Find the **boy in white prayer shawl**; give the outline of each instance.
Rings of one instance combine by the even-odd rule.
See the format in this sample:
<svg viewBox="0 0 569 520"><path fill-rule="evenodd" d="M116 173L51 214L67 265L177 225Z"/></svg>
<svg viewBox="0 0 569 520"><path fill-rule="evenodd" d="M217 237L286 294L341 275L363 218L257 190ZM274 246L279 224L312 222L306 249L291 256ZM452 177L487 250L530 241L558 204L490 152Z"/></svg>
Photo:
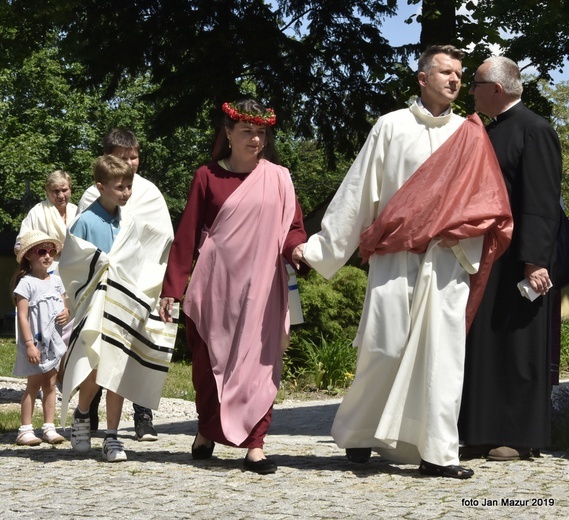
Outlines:
<svg viewBox="0 0 569 520"><path fill-rule="evenodd" d="M138 173L140 161L140 144L135 134L130 130L122 128L113 128L103 138L103 151L105 155L112 155L126 161L131 167L134 173L133 184L133 194L124 208L134 218L142 246L145 252L145 259L158 264L166 264L174 234L169 211L165 200L158 187ZM153 414L151 409L133 402L135 434L138 441L156 441L158 436L153 424ZM77 210L80 214L95 201L99 195L97 188L93 185L84 192L78 204ZM90 411L91 423L91 432L96 431L99 423L98 410L102 392L101 388L91 403Z"/></svg>
<svg viewBox="0 0 569 520"><path fill-rule="evenodd" d="M146 370L151 364L151 357L130 338L130 334L144 340L144 327L152 308L152 297L136 287L140 269L136 267L144 264L143 253L133 219L120 211L132 194L133 171L128 163L121 159L107 155L97 159L93 168L96 185L100 195L72 224L66 240L70 247L60 264L62 276L70 286L70 306L75 316L75 324L70 343L70 352L63 386L62 417L63 423L71 394L79 387L78 407L73 414L70 439L73 449L82 454L91 450L89 406L100 385L107 388L107 429L102 449L103 457L109 462L123 461L127 459L122 442L116 438L124 397L139 397L133 389L137 386L127 380L138 370ZM154 366L162 365L159 370L164 374L172 351L164 347L162 359L154 362ZM141 395L144 404L154 405L154 395ZM124 303L125 298L130 298L132 302Z"/></svg>
<svg viewBox="0 0 569 520"><path fill-rule="evenodd" d="M85 212L81 214L71 228L71 234L90 242L104 253L109 253L116 237L121 229L121 207L125 205L132 193L133 172L128 163L113 156L103 156L96 161L93 168L96 185L100 196ZM71 442L73 449L81 453L85 453L91 450L90 433L89 406L99 387L96 381L97 370L92 370L88 377L80 385L78 407L73 414L71 430ZM110 463L127 459L122 443L117 438L117 434L124 398L113 391L107 390L106 398L107 406L107 429L103 446L103 454Z"/></svg>

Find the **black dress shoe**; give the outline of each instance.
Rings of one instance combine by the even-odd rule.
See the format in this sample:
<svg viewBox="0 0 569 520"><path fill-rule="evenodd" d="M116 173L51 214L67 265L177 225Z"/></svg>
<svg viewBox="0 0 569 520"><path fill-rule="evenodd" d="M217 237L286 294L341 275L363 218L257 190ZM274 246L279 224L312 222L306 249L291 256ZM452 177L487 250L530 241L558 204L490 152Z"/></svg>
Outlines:
<svg viewBox="0 0 569 520"><path fill-rule="evenodd" d="M205 460L211 458L215 447L215 442L211 441L211 446L200 445L198 446L195 445L195 439L191 451L193 460Z"/></svg>
<svg viewBox="0 0 569 520"><path fill-rule="evenodd" d="M261 475L275 473L277 470L277 464L272 460L267 458L254 461L249 460L246 455L244 462L244 468L250 471Z"/></svg>
<svg viewBox="0 0 569 520"><path fill-rule="evenodd" d="M369 461L371 456L371 448L346 448L346 454L347 458L352 462L359 463L365 463Z"/></svg>

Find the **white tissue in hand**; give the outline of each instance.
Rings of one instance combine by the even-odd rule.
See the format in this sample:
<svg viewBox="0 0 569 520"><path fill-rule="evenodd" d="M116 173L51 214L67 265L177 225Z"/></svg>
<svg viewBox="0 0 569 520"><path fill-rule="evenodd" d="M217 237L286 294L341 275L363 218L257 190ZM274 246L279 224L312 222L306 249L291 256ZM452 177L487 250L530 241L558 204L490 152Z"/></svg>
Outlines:
<svg viewBox="0 0 569 520"><path fill-rule="evenodd" d="M529 282L529 278L525 278L524 280L520 281L517 285L520 292L522 296L530 300L530 301L534 301L538 297L542 295L533 290ZM549 289L552 285L550 282Z"/></svg>

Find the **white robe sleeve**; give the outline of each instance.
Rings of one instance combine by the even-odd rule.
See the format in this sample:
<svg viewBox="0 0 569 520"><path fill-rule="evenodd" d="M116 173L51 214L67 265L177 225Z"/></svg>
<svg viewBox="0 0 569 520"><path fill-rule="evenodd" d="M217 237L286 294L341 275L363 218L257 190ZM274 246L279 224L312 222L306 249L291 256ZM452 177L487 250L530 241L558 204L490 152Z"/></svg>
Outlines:
<svg viewBox="0 0 569 520"><path fill-rule="evenodd" d="M376 217L381 177L381 167L383 152L379 143L378 124L369 135L367 140L345 177L342 183L331 202L323 218L320 232L310 237L304 249L303 258L325 278L329 279L348 261L359 245L361 233L371 225Z"/></svg>
<svg viewBox="0 0 569 520"><path fill-rule="evenodd" d="M91 205L96 200L97 200L100 194L98 190L94 184L86 190L83 194L78 204L77 214L81 213Z"/></svg>

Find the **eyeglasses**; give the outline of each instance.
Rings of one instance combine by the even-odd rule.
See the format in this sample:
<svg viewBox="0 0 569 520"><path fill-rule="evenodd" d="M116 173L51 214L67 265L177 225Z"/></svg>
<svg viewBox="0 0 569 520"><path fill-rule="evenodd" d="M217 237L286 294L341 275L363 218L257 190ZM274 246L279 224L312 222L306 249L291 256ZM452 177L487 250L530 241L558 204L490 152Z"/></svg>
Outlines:
<svg viewBox="0 0 569 520"><path fill-rule="evenodd" d="M495 82L487 81L477 81L473 80L470 85L470 89L476 89L478 85L483 84L492 84Z"/></svg>
<svg viewBox="0 0 569 520"><path fill-rule="evenodd" d="M48 253L50 257L54 257L58 255L58 250L54 248L50 249L42 248L40 248L34 251L39 257L43 257Z"/></svg>

